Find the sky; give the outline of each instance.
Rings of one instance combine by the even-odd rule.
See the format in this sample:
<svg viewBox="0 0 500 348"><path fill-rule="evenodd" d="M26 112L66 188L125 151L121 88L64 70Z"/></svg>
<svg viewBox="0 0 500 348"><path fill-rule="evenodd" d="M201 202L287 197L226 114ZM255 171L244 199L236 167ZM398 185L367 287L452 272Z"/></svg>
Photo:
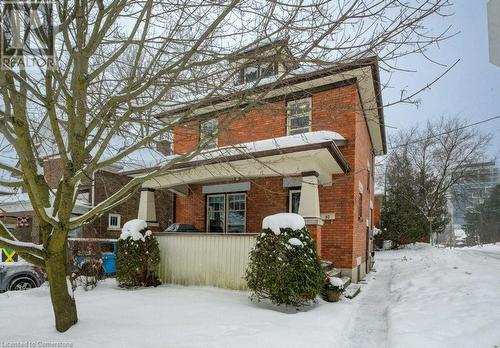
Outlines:
<svg viewBox="0 0 500 348"><path fill-rule="evenodd" d="M415 72L395 72L390 76L382 71L382 81L390 80L391 88L384 89L383 94L384 105L400 98L400 89L407 89L410 94L420 89L443 73L450 66L460 58L459 63L441 79L418 96L420 103L418 107L412 104L398 104L384 109L386 125L400 129L443 116L459 116L472 123L500 115L500 67L493 65L489 61L487 10L487 0L455 0L454 5L445 11L454 15L445 18L439 17L427 21L427 27L438 31L452 24L452 32L459 32L456 36L440 43L438 47L430 48L426 54L431 58L446 66L434 64L421 55L408 56L397 60L398 67L413 70ZM485 155L490 158L500 157L500 118L477 126L480 131L493 134L492 144ZM398 130L387 127L388 137Z"/></svg>

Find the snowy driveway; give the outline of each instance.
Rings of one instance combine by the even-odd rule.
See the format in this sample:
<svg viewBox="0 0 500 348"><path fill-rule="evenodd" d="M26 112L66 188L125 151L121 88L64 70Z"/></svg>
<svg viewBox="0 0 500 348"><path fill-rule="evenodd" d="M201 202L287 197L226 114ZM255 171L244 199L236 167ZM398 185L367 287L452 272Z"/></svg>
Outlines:
<svg viewBox="0 0 500 348"><path fill-rule="evenodd" d="M454 347L500 347L500 246L483 249L439 249L420 244L403 250L381 252L376 255L376 272L370 274L362 296L358 297L359 305L355 323L350 329L348 347Z"/></svg>
<svg viewBox="0 0 500 348"><path fill-rule="evenodd" d="M440 348L481 347L487 348L500 347L500 259L480 255L472 250L439 249L418 245L409 249L377 253L376 271L369 275L367 284L363 286L362 293L353 300L342 299L339 303L330 304L322 301L300 313L272 310L265 306L248 301L248 293L204 287L165 286L131 291L118 289L113 281L102 283L92 292L77 291L76 296L80 321L65 334L58 334L53 327L52 314L47 287L21 292L0 294L0 347L17 342L36 342L56 342L69 343L73 347L319 347L351 348L362 347Z"/></svg>

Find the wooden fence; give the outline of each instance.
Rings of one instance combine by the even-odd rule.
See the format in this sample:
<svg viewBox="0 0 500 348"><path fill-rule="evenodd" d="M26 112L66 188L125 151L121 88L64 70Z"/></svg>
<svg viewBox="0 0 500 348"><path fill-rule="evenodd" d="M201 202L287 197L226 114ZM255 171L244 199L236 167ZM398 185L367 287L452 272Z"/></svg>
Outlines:
<svg viewBox="0 0 500 348"><path fill-rule="evenodd" d="M162 282L186 285L200 285L243 290L248 288L244 279L243 279L248 262L249 253L255 244L256 234L223 234L201 233L160 233L155 235L159 243L161 257L161 261L159 274Z"/></svg>

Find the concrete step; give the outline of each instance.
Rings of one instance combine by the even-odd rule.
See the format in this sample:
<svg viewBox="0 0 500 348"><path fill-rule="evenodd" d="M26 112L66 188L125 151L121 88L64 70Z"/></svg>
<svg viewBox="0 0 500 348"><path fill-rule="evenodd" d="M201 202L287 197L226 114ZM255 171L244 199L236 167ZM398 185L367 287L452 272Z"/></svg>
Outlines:
<svg viewBox="0 0 500 348"><path fill-rule="evenodd" d="M338 269L332 268L334 269L328 270L330 271L324 272L330 277L337 277L341 278L341 271Z"/></svg>
<svg viewBox="0 0 500 348"><path fill-rule="evenodd" d="M345 297L351 299L355 297L360 293L361 285L352 283L353 284L348 285L343 294L344 296Z"/></svg>
<svg viewBox="0 0 500 348"><path fill-rule="evenodd" d="M346 276L342 276L341 278L344 284L343 288L346 289L351 283L351 278L350 278Z"/></svg>
<svg viewBox="0 0 500 348"><path fill-rule="evenodd" d="M333 262L328 260L321 260L321 266L324 272L327 272L333 269Z"/></svg>

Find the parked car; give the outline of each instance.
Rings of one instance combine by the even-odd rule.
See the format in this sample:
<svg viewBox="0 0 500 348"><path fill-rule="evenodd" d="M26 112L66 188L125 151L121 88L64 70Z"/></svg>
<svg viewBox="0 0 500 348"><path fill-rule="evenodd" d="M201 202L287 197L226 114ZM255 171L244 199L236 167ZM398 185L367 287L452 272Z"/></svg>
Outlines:
<svg viewBox="0 0 500 348"><path fill-rule="evenodd" d="M40 286L45 282L46 276L42 269L25 262L11 262L7 263L0 263L0 292L4 292L10 290L25 290L35 288Z"/></svg>
<svg viewBox="0 0 500 348"><path fill-rule="evenodd" d="M194 225L190 224L172 223L164 232L200 232Z"/></svg>

